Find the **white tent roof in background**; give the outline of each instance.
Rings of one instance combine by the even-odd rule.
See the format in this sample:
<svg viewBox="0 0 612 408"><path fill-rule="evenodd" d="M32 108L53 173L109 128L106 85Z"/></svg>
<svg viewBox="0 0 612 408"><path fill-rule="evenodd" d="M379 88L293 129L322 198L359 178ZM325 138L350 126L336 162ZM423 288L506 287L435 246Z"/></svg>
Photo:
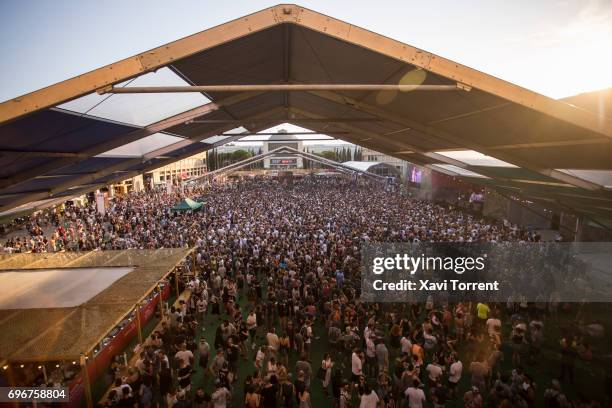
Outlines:
<svg viewBox="0 0 612 408"><path fill-rule="evenodd" d="M380 162L358 161L348 161L341 164L355 169L361 171L368 171L371 167L382 164L385 164Z"/></svg>

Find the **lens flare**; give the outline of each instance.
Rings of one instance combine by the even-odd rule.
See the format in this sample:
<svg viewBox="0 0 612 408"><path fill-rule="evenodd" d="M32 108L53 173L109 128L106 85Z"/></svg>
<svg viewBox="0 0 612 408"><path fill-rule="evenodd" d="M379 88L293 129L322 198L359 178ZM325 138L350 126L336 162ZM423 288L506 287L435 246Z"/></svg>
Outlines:
<svg viewBox="0 0 612 408"><path fill-rule="evenodd" d="M399 84L402 85L419 85L423 84L427 76L427 72L422 69L415 69L408 72L400 79ZM401 92L413 92L408 90L407 90Z"/></svg>
<svg viewBox="0 0 612 408"><path fill-rule="evenodd" d="M392 91L379 91L376 96L376 102L380 105L385 105L390 103L394 100L398 93L397 89Z"/></svg>
<svg viewBox="0 0 612 408"><path fill-rule="evenodd" d="M420 69L414 69L407 72L402 76L398 82L399 85L420 85L424 83L426 79L427 75L427 71ZM390 103L394 101L399 91L395 90L393 91L379 91L376 96L376 102L380 105L385 105ZM406 90L400 92L411 92L414 90Z"/></svg>

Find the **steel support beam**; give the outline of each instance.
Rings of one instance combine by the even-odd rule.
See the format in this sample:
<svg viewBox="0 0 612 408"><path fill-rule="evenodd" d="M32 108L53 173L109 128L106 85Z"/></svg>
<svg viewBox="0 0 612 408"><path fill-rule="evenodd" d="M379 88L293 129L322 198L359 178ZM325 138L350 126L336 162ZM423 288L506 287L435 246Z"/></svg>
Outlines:
<svg viewBox="0 0 612 408"><path fill-rule="evenodd" d="M239 140L235 142L242 142L246 143L255 142L269 142L267 141L276 142L285 142L306 141L330 141L339 140L335 138L311 138L307 139L272 139L274 140L266 139L259 139ZM248 135L243 135L246 136Z"/></svg>
<svg viewBox="0 0 612 408"><path fill-rule="evenodd" d="M9 177L0 180L0 188L11 186L49 172L57 170L80 161L86 158L94 156L154 134L161 132L174 126L217 111L223 106L227 106L247 100L260 94L243 94L232 96L219 103L209 103L172 116L122 136L117 137L105 142L100 143L80 153L78 157L66 157L37 166L31 168Z"/></svg>
<svg viewBox="0 0 612 408"><path fill-rule="evenodd" d="M378 122L382 119L373 117L353 118L339 118L335 117L327 118L323 117L317 118L293 118L260 119L256 119L246 120L242 119L234 120L217 120L213 119L209 120L193 120L188 123L213 124L225 124L242 125L246 124L248 125L268 122L272 120L279 120L288 122L288 121L304 123L341 123L364 122Z"/></svg>
<svg viewBox="0 0 612 408"><path fill-rule="evenodd" d="M230 92L293 92L316 91L399 91L403 92L418 91L462 91L457 85L413 85L391 84L267 84L263 85L259 84L254 85L220 85L186 86L132 87L116 87L102 88L97 92L101 94L134 94L157 93L201 93Z"/></svg>
<svg viewBox="0 0 612 408"><path fill-rule="evenodd" d="M362 129L354 126L342 123L338 125L352 133L362 135L370 139L378 140L381 143L375 150L403 160L403 157L398 157L396 152L410 150L412 154L418 156L419 158L413 156L411 159L416 164L425 165L429 163L430 159L465 168L469 167L464 163L439 154L425 151L417 146L406 143L393 138L386 137L383 135L368 131ZM312 117L312 114L303 110L292 108L292 111L301 115ZM352 142L361 146L363 141ZM383 151L381 149L384 144Z"/></svg>
<svg viewBox="0 0 612 408"><path fill-rule="evenodd" d="M566 103L552 99L449 60L351 24L296 5L281 4L212 28L65 81L0 104L0 124L35 111L59 104L157 69L189 56L283 23L290 23L359 47L364 48L410 65L418 67L458 83L465 87L478 89L528 108L612 138L612 121Z"/></svg>
<svg viewBox="0 0 612 408"><path fill-rule="evenodd" d="M545 96L452 61L401 42L381 35L351 24L296 5L283 7L293 7L291 14L298 18L297 24L314 31L387 56L394 59L417 67L468 86L488 93L567 122L612 138L612 121L588 111Z"/></svg>
<svg viewBox="0 0 612 408"><path fill-rule="evenodd" d="M34 192L11 202L2 207L3 212L4 211L29 202L50 198L65 191L74 186L78 186L87 185L91 186L90 191L111 183L116 180L123 180L146 171L142 170L125 172L125 169L135 166L154 158L167 154L215 135L232 129L235 126L223 126L202 134L197 137L178 142L172 145L175 149L169 150L169 146L161 148L149 153L144 157L139 157L123 161L114 165L93 173L85 174L77 178L59 184L48 190ZM191 150L188 154L166 159L154 165L144 168L158 168L190 156L239 139L243 137L240 133L213 144L208 144L202 143L202 149ZM114 174L118 175L109 181L95 184L100 179ZM271 119L262 129L268 127L269 123L278 124L278 119ZM278 108L264 113L266 114L274 113L282 108ZM255 115L256 119L262 115Z"/></svg>
<svg viewBox="0 0 612 408"><path fill-rule="evenodd" d="M559 176L556 171L549 169L536 168L530 163L526 162L507 153L490 152L488 147L482 146L445 131L436 128L386 111L380 108L345 96L330 92L311 92L312 94L324 99L338 103L377 117L400 125L409 127L415 130L440 140L477 151L484 154L487 154L515 165L538 173L553 178ZM564 175L561 181L568 182L569 179L573 180L571 184L590 190L600 190L604 187L573 176ZM453 162L448 162L449 158L441 159L446 156L436 155L436 159L444 161L450 164L457 165ZM476 170L476 172L487 175L480 170ZM464 169L471 167L463 165ZM494 176L488 176L492 178L497 178Z"/></svg>
<svg viewBox="0 0 612 408"><path fill-rule="evenodd" d="M9 155L15 157L44 157L51 158L55 157L66 158L80 158L87 157L84 153L64 152L39 151L25 150L9 150L5 149L0 151L0 155Z"/></svg>
<svg viewBox="0 0 612 408"><path fill-rule="evenodd" d="M488 149L493 151L504 150L540 148L552 147L573 146L608 143L611 141L607 138L589 138L587 139L578 139L559 141L541 142L523 143L500 145L496 145L488 147Z"/></svg>
<svg viewBox="0 0 612 408"><path fill-rule="evenodd" d="M349 173L360 173L379 181L385 179L384 177L375 174L352 168L341 163L308 153L300 151L291 147L283 146L262 154L245 159L210 172L194 179L196 180L213 177L231 171L235 171L239 169L258 162L268 157L273 157L277 155L294 155L309 160Z"/></svg>
<svg viewBox="0 0 612 408"><path fill-rule="evenodd" d="M323 133L315 132L286 132L282 133L278 132L251 132L249 133L240 133L246 136L267 136L280 135L284 136L295 135L320 135ZM349 132L341 131L333 131L331 132L325 132L324 135L331 134L346 134ZM219 136L232 136L235 134L228 134L224 133ZM306 140L312 140L311 138Z"/></svg>
<svg viewBox="0 0 612 408"><path fill-rule="evenodd" d="M475 115L482 113L488 112L504 107L511 105L510 101L504 103L489 107L475 110L470 112L460 114L451 116L445 118L427 122L427 125L430 125L442 123L453 120L466 118Z"/></svg>
<svg viewBox="0 0 612 408"><path fill-rule="evenodd" d="M274 26L285 22L286 16L282 18L284 6L275 6L211 28L178 40L61 82L10 100L0 104L0 124L39 110L58 105L93 92L100 88L120 83L143 74L157 70L178 60L200 52ZM298 18L294 15L289 17Z"/></svg>
<svg viewBox="0 0 612 408"><path fill-rule="evenodd" d="M113 179L105 183L99 184L99 187L123 180L137 175L142 174L173 163L180 160L190 157L201 152L210 150L214 148L225 144L231 142L231 140L224 140L211 144L200 144L203 146L199 149L197 149L189 153L180 155L174 158L170 158L158 163L146 166L142 169L137 170L129 172ZM235 135L235 139L239 139L243 136L240 134ZM262 126L261 129L264 129L268 126Z"/></svg>
<svg viewBox="0 0 612 408"><path fill-rule="evenodd" d="M386 146L383 148L379 145L375 143L364 143L369 140L383 140L387 146L391 144L393 148L393 151L409 149L413 149L413 146L409 146L405 144L401 144L396 141L392 140L391 141L376 133L370 132L357 127L352 126L345 123L335 124L337 126L348 131L352 134L360 135L365 139L360 139L348 137L343 137L343 140L381 152L395 157L392 151L388 150ZM318 115L296 108L291 108L291 112L297 114L309 117L310 118L318 118ZM417 160L414 160L415 164L425 165L426 161ZM295 119L291 119L290 122L294 120Z"/></svg>
<svg viewBox="0 0 612 408"><path fill-rule="evenodd" d="M432 152L427 152L413 146L412 155L410 161L415 163L449 175L465 178L475 182L472 178L462 176L450 171L428 164L427 160L419 159L418 156L422 156L436 160L441 162L459 167L493 179L503 180L480 167L468 165L466 163ZM388 146L390 141L383 136L370 132L366 132L361 129L341 124L340 126L356 134L361 134L371 139L382 140L384 145ZM574 177L555 170L542 170L541 173L553 178L568 183L571 179L573 187L577 182ZM373 149L401 159L406 159L398 156L396 151L381 149L381 145L377 145ZM307 115L308 113L304 111L299 111L293 109L294 112ZM351 141L356 144L364 145L363 141ZM595 183L590 183L585 181L585 185L590 187ZM580 178L579 183L584 182Z"/></svg>

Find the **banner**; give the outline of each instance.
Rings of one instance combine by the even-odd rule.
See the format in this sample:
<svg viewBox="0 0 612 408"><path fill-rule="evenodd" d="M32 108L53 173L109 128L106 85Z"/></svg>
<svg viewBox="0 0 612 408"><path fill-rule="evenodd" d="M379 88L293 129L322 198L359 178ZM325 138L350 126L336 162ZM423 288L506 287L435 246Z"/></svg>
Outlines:
<svg viewBox="0 0 612 408"><path fill-rule="evenodd" d="M101 215L105 215L106 211L106 198L104 193L95 193L95 199L97 210Z"/></svg>

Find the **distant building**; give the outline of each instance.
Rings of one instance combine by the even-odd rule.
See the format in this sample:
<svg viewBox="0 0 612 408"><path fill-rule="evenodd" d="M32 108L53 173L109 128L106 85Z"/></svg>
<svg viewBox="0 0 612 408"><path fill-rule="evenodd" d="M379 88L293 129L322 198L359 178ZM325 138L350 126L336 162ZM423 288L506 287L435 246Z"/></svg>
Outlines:
<svg viewBox="0 0 612 408"><path fill-rule="evenodd" d="M152 178L154 184L165 183L169 180L174 181L172 182L187 180L194 177L200 176L206 173L207 168L206 163L206 152L203 152L178 161L169 165L162 167L151 172Z"/></svg>
<svg viewBox="0 0 612 408"><path fill-rule="evenodd" d="M295 135L289 135L285 133L287 132L282 130L277 134L270 136L269 140L263 142L263 154L281 147L290 147L301 152L303 151L303 141L298 139ZM264 169L284 170L295 169L303 169L303 159L294 155L289 155L285 156L279 155L275 155L272 157L266 157L264 160Z"/></svg>
<svg viewBox="0 0 612 408"><path fill-rule="evenodd" d="M203 152L175 162L147 173L130 178L109 186L109 190L112 194L124 194L133 191L141 191L144 189L154 187L160 185L164 185L169 182L176 185L182 181L186 181L192 178L200 176L206 173L207 169L206 164L206 152Z"/></svg>

